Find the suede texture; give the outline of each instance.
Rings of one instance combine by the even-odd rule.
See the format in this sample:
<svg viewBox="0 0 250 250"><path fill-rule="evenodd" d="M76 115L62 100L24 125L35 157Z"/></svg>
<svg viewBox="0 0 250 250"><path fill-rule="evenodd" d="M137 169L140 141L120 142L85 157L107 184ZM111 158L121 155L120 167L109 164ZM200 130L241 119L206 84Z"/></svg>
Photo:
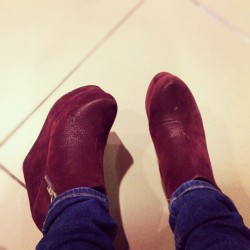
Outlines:
<svg viewBox="0 0 250 250"><path fill-rule="evenodd" d="M202 119L194 98L186 84L178 78L172 74L163 72L154 77L149 86L146 98L146 110L149 122L149 126L150 132L155 148L158 157L161 176L167 198L170 199L172 194L180 185L189 180L196 179L202 179L208 181L216 186L208 153Z"/></svg>
<svg viewBox="0 0 250 250"><path fill-rule="evenodd" d="M24 161L23 166L23 170L29 198L31 211L33 219L39 229L41 230L48 211L48 207L50 203L50 197L47 191L47 184L44 179L45 175L48 175L54 187L54 190L58 195L70 189L78 187L90 187L97 188L105 193L105 186L103 172L103 154L109 132L113 124L117 111L117 105L115 99L97 86L85 86L77 89L61 97L53 106L48 115L41 131L36 141Z"/></svg>

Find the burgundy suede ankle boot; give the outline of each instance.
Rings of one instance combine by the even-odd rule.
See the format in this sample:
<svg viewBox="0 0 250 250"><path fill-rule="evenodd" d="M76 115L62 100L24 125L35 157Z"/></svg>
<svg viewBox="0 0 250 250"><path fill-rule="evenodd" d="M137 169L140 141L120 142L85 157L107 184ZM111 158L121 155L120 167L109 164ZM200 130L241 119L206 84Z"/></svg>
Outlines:
<svg viewBox="0 0 250 250"><path fill-rule="evenodd" d="M109 132L116 116L117 106L115 99L97 86L86 86L73 91L60 98L51 109L40 133L35 143L26 158L23 164L23 170L29 198L31 211L33 219L39 229L41 230L46 216L50 202L58 195L70 189L78 187L86 187L95 188L105 193L105 186L103 172L103 154Z"/></svg>
<svg viewBox="0 0 250 250"><path fill-rule="evenodd" d="M189 180L200 179L207 181L213 185L217 186L214 179L207 149L204 130L199 110L192 94L184 82L175 76L168 73L160 73L154 77L149 86L146 98L146 110L149 122L150 133L155 147L159 162L160 173L167 198L170 199L172 194L180 185Z"/></svg>

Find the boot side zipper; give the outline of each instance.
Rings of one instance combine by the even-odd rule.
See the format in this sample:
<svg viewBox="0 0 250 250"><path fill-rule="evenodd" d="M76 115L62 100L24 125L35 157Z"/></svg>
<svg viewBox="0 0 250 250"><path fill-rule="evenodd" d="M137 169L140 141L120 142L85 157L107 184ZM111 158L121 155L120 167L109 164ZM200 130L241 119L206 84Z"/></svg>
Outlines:
<svg viewBox="0 0 250 250"><path fill-rule="evenodd" d="M52 182L48 176L48 174L47 176L46 174L44 178L48 186L47 185L47 190L51 198L51 203L57 196L57 195L55 191L54 186Z"/></svg>

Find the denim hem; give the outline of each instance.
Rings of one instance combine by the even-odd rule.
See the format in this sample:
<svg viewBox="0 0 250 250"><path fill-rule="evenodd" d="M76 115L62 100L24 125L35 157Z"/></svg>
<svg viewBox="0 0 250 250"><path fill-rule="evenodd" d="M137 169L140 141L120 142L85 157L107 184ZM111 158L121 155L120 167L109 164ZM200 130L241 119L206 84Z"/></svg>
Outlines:
<svg viewBox="0 0 250 250"><path fill-rule="evenodd" d="M49 206L48 214L60 203L65 200L68 199L75 197L90 197L95 198L101 200L101 201L109 204L109 202L106 196L102 193L94 189L90 188L83 187L79 187L77 188L71 189L64 192L57 196L52 202Z"/></svg>
<svg viewBox="0 0 250 250"><path fill-rule="evenodd" d="M109 202L106 196L97 190L87 187L78 187L62 193L55 198L50 205L48 213L43 225L42 231L44 238L40 241L38 249L113 249L112 241L117 230L117 226L114 220L110 215L109 210Z"/></svg>
<svg viewBox="0 0 250 250"><path fill-rule="evenodd" d="M220 194L224 196L225 196L217 187L213 185L208 182L200 180L191 180L184 183L180 186L177 189L172 195L170 201L169 205L170 211L174 202L180 198L188 192L199 189L209 189L219 193Z"/></svg>

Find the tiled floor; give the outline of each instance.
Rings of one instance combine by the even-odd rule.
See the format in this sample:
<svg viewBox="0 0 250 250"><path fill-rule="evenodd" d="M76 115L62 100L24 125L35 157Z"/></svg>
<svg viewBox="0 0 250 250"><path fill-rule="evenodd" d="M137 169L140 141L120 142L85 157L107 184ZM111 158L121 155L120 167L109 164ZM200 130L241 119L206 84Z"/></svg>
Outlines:
<svg viewBox="0 0 250 250"><path fill-rule="evenodd" d="M166 0L129 0L123 1L107 0L103 1L97 0L47 1L13 0L0 2L0 82L1 86L0 99L1 124L0 131L0 162L7 171L0 169L0 196L1 210L0 249L33 249L41 236L31 219L26 191L11 175L23 182L22 162L37 136L49 109L61 95L81 85L95 84L114 95L119 105L119 111L109 139L105 157L105 168L109 168L107 178L109 192L112 203L111 211L122 226L116 241L117 249L148 250L157 249L174 249L173 238L167 221L168 209L160 183L156 157L148 131L144 102L148 84L153 76L160 71L169 71L181 77L190 87L199 105L203 117L209 150L216 178L221 187L235 202L247 225L250 226L250 190L249 177L250 159L249 155L250 143L249 124L250 96L249 67L250 59L249 1L203 0L176 1ZM115 168L120 168L118 177Z"/></svg>

